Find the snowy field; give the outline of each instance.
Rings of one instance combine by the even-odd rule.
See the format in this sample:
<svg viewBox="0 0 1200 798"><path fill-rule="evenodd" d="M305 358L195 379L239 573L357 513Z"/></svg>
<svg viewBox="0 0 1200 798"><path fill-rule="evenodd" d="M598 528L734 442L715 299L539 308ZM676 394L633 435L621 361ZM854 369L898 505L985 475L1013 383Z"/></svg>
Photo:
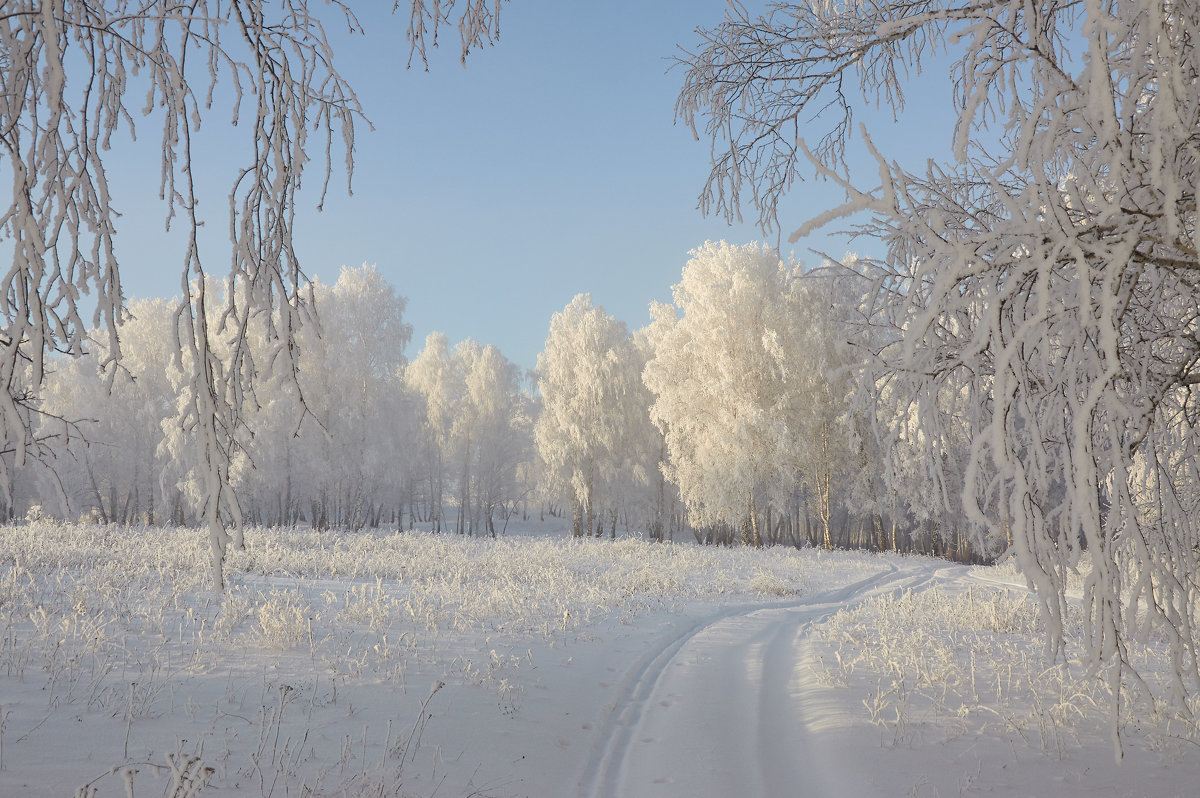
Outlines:
<svg viewBox="0 0 1200 798"><path fill-rule="evenodd" d="M205 586L206 540L195 530L37 524L0 528L0 796L606 796L1193 796L1200 781L1200 748L1193 727L1137 703L1124 710L1125 762L1113 763L1108 695L1073 664L1046 666L1036 609L1013 570L847 552L733 549L520 534L492 540L424 533L354 534L250 529L247 550L231 555L229 593L219 598ZM1158 654L1152 640L1137 656L1152 664Z"/></svg>

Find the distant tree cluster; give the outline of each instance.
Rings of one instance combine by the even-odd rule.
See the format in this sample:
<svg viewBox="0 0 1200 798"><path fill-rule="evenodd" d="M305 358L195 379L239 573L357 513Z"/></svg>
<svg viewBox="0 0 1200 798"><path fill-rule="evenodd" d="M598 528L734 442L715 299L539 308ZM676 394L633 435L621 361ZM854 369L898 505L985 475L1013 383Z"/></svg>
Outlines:
<svg viewBox="0 0 1200 798"><path fill-rule="evenodd" d="M431 334L423 352L410 365L404 356L413 332L402 316L406 303L373 267L344 269L333 287L315 283L311 294L318 321L303 327L295 338L297 372L257 381L237 434L228 477L236 500L221 511L235 535L244 523L353 529L430 521L440 527L448 482L454 486L458 530L492 530L496 518L510 511L514 500L530 491L518 481L528 477L531 396L521 391L518 370L494 348L467 340L448 352L444 335ZM50 514L123 523L197 523L205 500L204 488L188 456L195 432L182 410L186 369L171 365L171 330L177 319L174 302L166 300L131 301L129 319L119 329L125 355L119 366L112 364L102 338L83 357L55 362L40 403L48 457L16 473L16 496ZM266 323L247 337L253 358L268 356Z"/></svg>

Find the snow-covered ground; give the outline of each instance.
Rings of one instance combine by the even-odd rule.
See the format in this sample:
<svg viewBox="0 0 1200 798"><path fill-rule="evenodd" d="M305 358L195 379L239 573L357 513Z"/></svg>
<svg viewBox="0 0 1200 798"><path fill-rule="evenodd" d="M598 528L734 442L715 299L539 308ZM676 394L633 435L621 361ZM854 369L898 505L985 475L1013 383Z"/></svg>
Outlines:
<svg viewBox="0 0 1200 798"><path fill-rule="evenodd" d="M947 796L960 795L1193 796L1200 781L1200 747L1192 726L1142 705L1128 705L1121 718L1126 760L1114 764L1108 698L1075 664L1046 665L1036 610L1012 569L960 567L936 560L817 551L728 549L520 534L493 541L423 533L356 534L251 529L248 550L232 555L230 592L223 599L206 590L202 535L193 530L33 525L0 528L0 796L302 796ZM1154 642L1137 655L1152 664Z"/></svg>

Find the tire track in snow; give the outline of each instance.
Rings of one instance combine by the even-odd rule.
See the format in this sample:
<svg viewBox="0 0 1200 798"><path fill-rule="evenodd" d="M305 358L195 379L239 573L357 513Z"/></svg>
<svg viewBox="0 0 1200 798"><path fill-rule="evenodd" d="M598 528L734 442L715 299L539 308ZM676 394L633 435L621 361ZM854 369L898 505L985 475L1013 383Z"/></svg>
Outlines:
<svg viewBox="0 0 1200 798"><path fill-rule="evenodd" d="M724 662L724 668L736 668L749 652L759 668L757 696L747 696L756 710L757 728L745 730L757 756L756 788L761 795L776 795L790 780L796 754L795 745L771 732L800 721L783 715L790 707L763 686L787 688L794 662L795 642L809 626L839 610L879 593L919 587L935 578L935 572L927 567L903 570L893 563L884 563L889 569L855 583L789 603L770 603L732 608L695 621L642 656L627 673L596 732L597 741L577 783L575 794L580 798L616 798L630 793L623 788L639 731L653 706L650 701L685 647L703 633L717 634L719 625L763 616L751 622L763 628L753 630L745 646L712 649ZM766 614L782 615L784 619L772 621Z"/></svg>

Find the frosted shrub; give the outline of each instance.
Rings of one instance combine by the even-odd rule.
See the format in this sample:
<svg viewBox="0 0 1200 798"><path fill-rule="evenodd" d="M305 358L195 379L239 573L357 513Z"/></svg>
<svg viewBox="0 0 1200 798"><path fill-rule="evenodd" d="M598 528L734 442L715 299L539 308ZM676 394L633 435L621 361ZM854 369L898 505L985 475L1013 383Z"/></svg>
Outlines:
<svg viewBox="0 0 1200 798"><path fill-rule="evenodd" d="M401 784L394 773L403 763L380 749L406 737L368 720L354 693L365 685L403 695L419 676L489 691L497 714L517 715L543 672L534 660L535 642L573 646L597 634L597 623L686 608L693 602L758 604L779 597L818 593L878 574L885 566L876 558L856 553L706 548L632 540L608 541L512 537L496 540L418 533L333 534L308 530L247 529L247 551L232 551L227 565L228 589L217 596L204 577L208 556L202 531L184 529L65 525L43 520L0 529L0 693L16 710L8 728L37 729L26 741L7 735L5 761L30 770L42 735L73 734L80 717L98 729L96 746L117 740L101 767L159 760L170 738L209 743L203 755L221 785L248 777L267 794L298 794L320 782L310 794L360 794L354 784ZM362 711L364 726L355 743L305 736L310 730ZM95 762L81 756L70 768L71 789L95 777ZM149 790L154 777L143 763L136 794ZM104 795L120 787L112 776L99 785ZM266 666L247 675L246 662Z"/></svg>
<svg viewBox="0 0 1200 798"><path fill-rule="evenodd" d="M160 793L171 798L197 798L209 783L215 772L214 768L206 766L199 757L177 753L166 753L164 759L165 765L150 763L139 763L139 767L116 767L78 788L75 793L75 798L92 798L98 795L110 794L108 790L103 790L97 785L111 779L120 779L126 796L134 796L135 785L156 779L165 782ZM149 771L142 775L143 770Z"/></svg>
<svg viewBox="0 0 1200 798"><path fill-rule="evenodd" d="M264 602L256 607L255 612L257 622L256 629L259 639L265 646L285 650L291 649L309 640L313 610L302 594L294 590L273 590Z"/></svg>
<svg viewBox="0 0 1200 798"><path fill-rule="evenodd" d="M221 608L216 617L213 628L217 632L225 636L231 635L241 626L243 622L257 614L254 601L245 588L235 587L226 591Z"/></svg>
<svg viewBox="0 0 1200 798"><path fill-rule="evenodd" d="M785 596L792 595L798 592L797 588L784 579L775 574L760 570L755 573L748 583L748 587L755 592L766 595Z"/></svg>
<svg viewBox="0 0 1200 798"><path fill-rule="evenodd" d="M1077 662L1047 664L1041 618L1031 595L1018 591L976 586L959 594L935 588L872 599L851 610L840 611L819 627L818 634L827 641L821 666L824 684L866 689L863 705L870 720L881 728L884 745L904 745L990 731L1023 741L1027 745L1061 755L1069 744L1077 741L1080 725L1100 725L1107 689ZM1078 611L1069 615L1068 639L1077 639L1082 632Z"/></svg>
<svg viewBox="0 0 1200 798"><path fill-rule="evenodd" d="M627 596L666 597L675 596L686 591L686 585L675 572L661 570L651 563L646 564L622 575L619 585L622 594Z"/></svg>
<svg viewBox="0 0 1200 798"><path fill-rule="evenodd" d="M403 608L398 600L386 593L382 579L377 579L374 585L362 584L351 587L344 596L344 603L339 615L339 620L350 624L367 626L373 631L385 630L394 618L398 617Z"/></svg>
<svg viewBox="0 0 1200 798"><path fill-rule="evenodd" d="M922 591L906 591L896 598L873 599L862 607L861 611L868 612L881 618L890 625L896 624L930 631L949 632L982 631L1000 633L1041 634L1042 626L1034 600L1026 593L1018 593L1009 590L969 589L964 595L950 594L936 587Z"/></svg>

